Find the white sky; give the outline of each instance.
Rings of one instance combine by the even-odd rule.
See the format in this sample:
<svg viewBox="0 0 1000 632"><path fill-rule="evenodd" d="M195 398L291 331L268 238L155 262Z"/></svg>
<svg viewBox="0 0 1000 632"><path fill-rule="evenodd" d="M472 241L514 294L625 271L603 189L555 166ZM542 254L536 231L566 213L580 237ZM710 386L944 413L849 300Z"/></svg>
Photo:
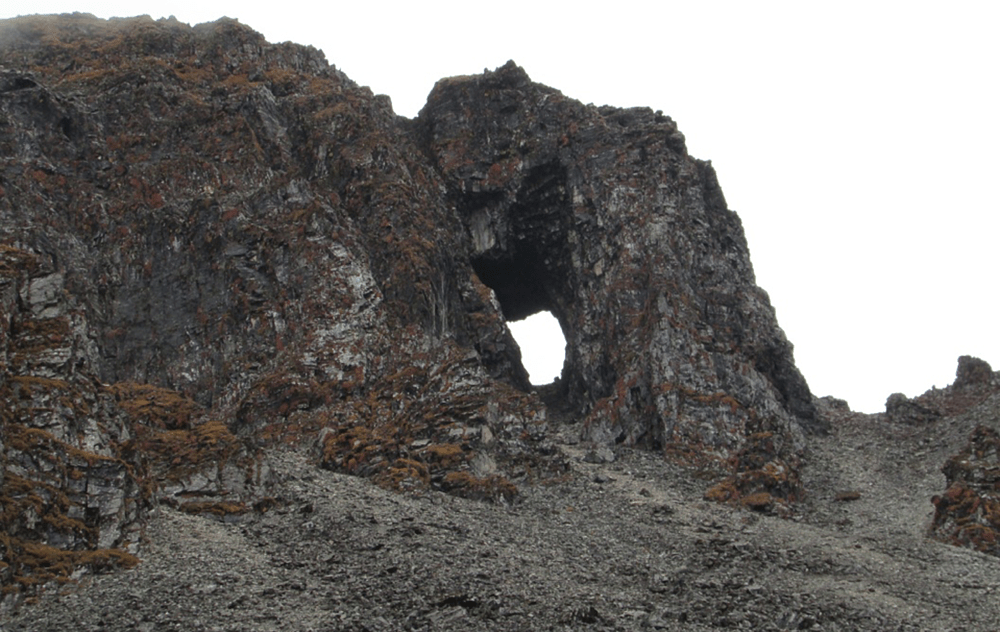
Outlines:
<svg viewBox="0 0 1000 632"><path fill-rule="evenodd" d="M0 18L30 13L89 12L99 16L171 15L192 24L225 16L237 18L276 42L288 40L315 46L357 82L391 97L398 114L415 116L437 78L494 69L512 58L533 78L586 103L653 107L676 119L693 156L713 160L729 205L743 220L759 285L769 292L780 323L795 346L796 360L815 394L843 397L857 410L878 412L891 392L913 395L952 382L959 354L977 355L1000 369L998 255L1000 216L994 183L1000 170L1000 35L1000 3L951 1L723 2L714 1L581 3L510 0L501 3L352 1L268 3L142 0L123 2L9 0L0 4Z"/></svg>

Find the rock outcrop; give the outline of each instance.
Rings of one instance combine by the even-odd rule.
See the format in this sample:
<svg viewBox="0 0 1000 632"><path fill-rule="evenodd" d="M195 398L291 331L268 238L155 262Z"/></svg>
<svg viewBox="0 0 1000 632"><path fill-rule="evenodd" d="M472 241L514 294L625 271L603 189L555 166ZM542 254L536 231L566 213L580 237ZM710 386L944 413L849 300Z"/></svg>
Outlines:
<svg viewBox="0 0 1000 632"><path fill-rule="evenodd" d="M960 356L958 362L955 382L943 389L933 388L914 398L909 398L900 392L888 396L886 403L886 414L891 422L914 425L930 424L945 418L963 414L974 407L981 404L1000 390L1000 380L986 361L970 356Z"/></svg>
<svg viewBox="0 0 1000 632"><path fill-rule="evenodd" d="M714 496L762 508L798 497L797 459L805 432L825 430L764 291L756 286L741 223L727 205L711 165L691 157L674 122L657 111L586 106L532 81L513 62L482 75L441 80L414 121L395 116L388 99L355 84L310 47L271 43L232 19L191 27L172 20L103 20L78 15L0 22L0 228L3 325L0 341L3 418L3 581L27 584L69 574L85 551L103 550L127 563L144 513L161 502L222 518L269 505L267 447L282 443L317 446L314 455L325 468L366 476L395 489L441 489L469 497L511 500L519 485L564 471L548 442L546 404L532 391L506 323L542 310L552 310L568 339L559 397L581 423L572 430L584 440L637 446L730 469L733 477ZM38 546L78 556L55 567L32 558Z"/></svg>
<svg viewBox="0 0 1000 632"><path fill-rule="evenodd" d="M908 400L934 412L938 417L963 418L974 427L961 451L949 458L941 469L946 478L946 490L933 498L934 514L930 529L930 536L945 542L1000 556L1000 436L997 429L1000 424L1000 374L993 372L989 364L978 358L963 355L959 360L955 383L944 389L932 389L914 400Z"/></svg>
<svg viewBox="0 0 1000 632"><path fill-rule="evenodd" d="M585 106L534 82L512 62L496 71L439 81L416 122L471 240L471 263L479 278L493 289L506 318L516 320L545 309L554 313L567 337L567 357L562 378L569 398L586 416L586 433L594 439L660 447L670 443L699 444L731 450L743 446L746 427L761 418L776 420L787 431L795 418L811 429L818 426L808 387L792 363L791 348L778 327L765 294L756 286L739 217L729 210L710 164L690 157L674 121L652 110Z"/></svg>
<svg viewBox="0 0 1000 632"><path fill-rule="evenodd" d="M940 471L945 477L945 490L931 498L934 509L928 533L934 539L994 555L1000 555L1000 437L1000 377L986 361L970 356L960 356L958 362L955 381L944 388L932 388L914 399L897 392L887 399L885 416L879 415L891 425L913 436L925 435L926 444L945 441L948 435L959 433L963 444L956 452L950 451ZM929 436L940 435L932 441Z"/></svg>
<svg viewBox="0 0 1000 632"><path fill-rule="evenodd" d="M935 513L931 528L931 535L944 541L994 555L1000 555L1000 436L994 428L980 425L976 427L970 437L968 445L963 451L949 459L942 469L948 481L948 487L942 495L932 497Z"/></svg>

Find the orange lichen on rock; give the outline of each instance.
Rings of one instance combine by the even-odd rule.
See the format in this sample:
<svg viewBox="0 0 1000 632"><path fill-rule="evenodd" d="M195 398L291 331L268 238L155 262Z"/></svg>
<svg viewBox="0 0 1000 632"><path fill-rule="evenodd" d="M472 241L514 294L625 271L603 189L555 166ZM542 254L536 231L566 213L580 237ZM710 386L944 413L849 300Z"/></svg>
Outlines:
<svg viewBox="0 0 1000 632"><path fill-rule="evenodd" d="M803 487L798 475L798 458L794 455L782 455L779 446L775 445L776 435L767 429L749 433L747 444L730 458L727 464L732 474L728 476L705 492L704 499L713 501L736 504L757 511L773 512L783 515L789 512L793 503L802 499Z"/></svg>
<svg viewBox="0 0 1000 632"><path fill-rule="evenodd" d="M977 426L971 434L969 442L963 451L949 459L942 469L950 484L942 495L932 498L935 510L929 534L936 539L1000 557L1000 433L986 426Z"/></svg>

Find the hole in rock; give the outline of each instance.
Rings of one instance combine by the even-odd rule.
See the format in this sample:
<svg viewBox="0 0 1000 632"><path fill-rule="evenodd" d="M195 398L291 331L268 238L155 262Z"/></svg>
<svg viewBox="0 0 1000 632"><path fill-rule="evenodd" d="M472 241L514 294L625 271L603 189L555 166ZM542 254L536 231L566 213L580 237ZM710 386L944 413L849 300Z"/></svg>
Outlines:
<svg viewBox="0 0 1000 632"><path fill-rule="evenodd" d="M566 346L565 338L558 321L550 311L542 311L521 320L507 323L511 332L521 350L522 364L529 375L530 383L537 386L551 383L561 374L565 358Z"/></svg>

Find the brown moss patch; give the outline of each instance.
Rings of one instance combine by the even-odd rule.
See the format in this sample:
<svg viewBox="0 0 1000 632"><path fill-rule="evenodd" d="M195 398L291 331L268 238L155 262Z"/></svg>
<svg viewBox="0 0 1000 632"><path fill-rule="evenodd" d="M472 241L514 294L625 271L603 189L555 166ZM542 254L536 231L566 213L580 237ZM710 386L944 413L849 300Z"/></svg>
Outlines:
<svg viewBox="0 0 1000 632"><path fill-rule="evenodd" d="M107 390L114 396L117 403L133 420L155 428L172 429L182 429L190 427L191 423L203 414L203 408L195 402L176 391L147 384L141 384L130 382L124 382L108 386Z"/></svg>
<svg viewBox="0 0 1000 632"><path fill-rule="evenodd" d="M470 460L477 450L489 448L491 456L500 468L515 462L531 480L554 473L547 463L526 447L528 443L541 440L542 416L530 417L531 405L540 406L539 402L506 385L469 379L469 375L480 370L478 361L460 348L445 347L417 360L410 358L367 387L365 394L352 396L329 410L322 440L320 461L323 468L368 477L378 484L391 489L417 491L429 487L471 497L490 499L511 498L515 493L512 484L502 478L473 480L467 472ZM514 420L525 419L523 426L514 422L508 429L490 428L488 446L482 443L488 419L504 416ZM524 447L515 457L504 454L493 432L507 432L504 442ZM506 394L498 404L497 390Z"/></svg>
<svg viewBox="0 0 1000 632"><path fill-rule="evenodd" d="M137 440L134 448L138 449L138 456L148 461L151 475L161 480L178 481L210 466L220 464L241 449L242 444L222 421L211 420L189 429L161 430L141 426L136 428Z"/></svg>
<svg viewBox="0 0 1000 632"><path fill-rule="evenodd" d="M963 482L959 481L952 484L943 495L934 497L932 501L935 507L935 513L931 528L931 535L937 539L955 545L974 549L981 552L993 555L1000 555L1000 502L997 498L981 494Z"/></svg>
<svg viewBox="0 0 1000 632"><path fill-rule="evenodd" d="M468 457L467 453L462 449L461 445L452 443L446 444L437 444L431 445L426 448L426 453L429 461L438 465L442 468L451 468L466 461Z"/></svg>
<svg viewBox="0 0 1000 632"><path fill-rule="evenodd" d="M39 459L59 463L59 471L65 474L70 466L84 464L92 466L101 462L116 462L124 464L120 459L83 450L56 438L50 432L37 428L32 428L12 422L5 425L4 430L5 447L10 450L15 450Z"/></svg>
<svg viewBox="0 0 1000 632"><path fill-rule="evenodd" d="M740 495L739 490L732 479L726 479L710 487L704 494L704 499L709 500L714 502L727 503L738 499Z"/></svg>
<svg viewBox="0 0 1000 632"><path fill-rule="evenodd" d="M3 558L12 581L1 589L3 594L15 593L42 586L53 581L64 583L71 580L71 576L77 569L85 568L92 572L98 573L116 569L129 569L140 563L137 557L121 549L65 550L40 543L25 540L3 534L0 538L0 548L3 552Z"/></svg>
<svg viewBox="0 0 1000 632"><path fill-rule="evenodd" d="M703 496L707 500L734 504L757 511L773 512L782 515L788 514L793 504L803 498L804 490L798 475L799 459L794 455L784 454L775 432L759 429L748 434L747 444L726 462L731 474L708 489Z"/></svg>
<svg viewBox="0 0 1000 632"><path fill-rule="evenodd" d="M425 464L411 459L400 458L396 460L391 466L380 471L373 477L373 481L383 487L402 490L422 489L427 487L430 483L429 467Z"/></svg>
<svg viewBox="0 0 1000 632"><path fill-rule="evenodd" d="M333 392L333 386L322 384L316 380L303 378L292 372L277 372L266 377L255 383L241 403L236 415L238 425L249 429L260 428L268 424L260 420L273 420L277 418L287 418L297 411L314 409L327 404L337 398Z"/></svg>
<svg viewBox="0 0 1000 632"><path fill-rule="evenodd" d="M932 499L936 511L930 529L930 535L939 540L993 555L1000 556L1000 434L988 426L978 426L972 432L968 443L962 451L948 460L942 469L948 481L948 487L943 494Z"/></svg>
<svg viewBox="0 0 1000 632"><path fill-rule="evenodd" d="M19 477L7 471L0 492L0 561L2 567L0 577L4 593L18 592L53 581L67 581L76 570L82 567L97 572L113 568L132 568L139 560L124 551L113 549L64 550L47 544L44 540L57 534L84 547L96 543L97 529L67 515L72 504L66 493L60 488L52 484Z"/></svg>
<svg viewBox="0 0 1000 632"><path fill-rule="evenodd" d="M68 317L58 317L60 318L38 319L25 318L16 320L12 326L11 331L14 342L13 348L16 355L26 355L38 353L45 350L58 347L68 343L71 332L71 325Z"/></svg>
<svg viewBox="0 0 1000 632"><path fill-rule="evenodd" d="M758 492L747 495L740 498L740 504L745 507L757 511L767 511L774 505L774 498L768 492Z"/></svg>

